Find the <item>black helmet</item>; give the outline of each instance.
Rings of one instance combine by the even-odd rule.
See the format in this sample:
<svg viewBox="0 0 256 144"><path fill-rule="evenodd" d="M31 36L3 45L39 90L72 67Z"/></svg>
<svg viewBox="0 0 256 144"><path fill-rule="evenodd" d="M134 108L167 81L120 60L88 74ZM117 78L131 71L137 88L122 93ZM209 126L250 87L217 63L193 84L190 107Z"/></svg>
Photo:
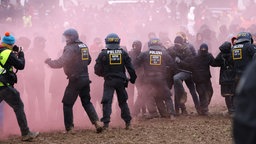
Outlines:
<svg viewBox="0 0 256 144"><path fill-rule="evenodd" d="M69 38L67 39L66 40L67 43L71 43L79 40L79 36L77 31L75 29L71 28L66 30L65 30L63 34L65 36Z"/></svg>
<svg viewBox="0 0 256 144"><path fill-rule="evenodd" d="M120 44L120 39L118 35L114 33L112 33L108 35L107 36L105 39L105 43L108 44Z"/></svg>
<svg viewBox="0 0 256 144"><path fill-rule="evenodd" d="M151 41L148 42L148 47L155 46L162 46L162 44L160 40L160 39L157 38L153 38L149 40Z"/></svg>
<svg viewBox="0 0 256 144"><path fill-rule="evenodd" d="M138 40L137 40L133 42L132 47L132 48L136 50L141 51L142 47L142 42Z"/></svg>
<svg viewBox="0 0 256 144"><path fill-rule="evenodd" d="M237 42L236 43L250 42L253 43L252 35L248 32L240 32L237 36Z"/></svg>

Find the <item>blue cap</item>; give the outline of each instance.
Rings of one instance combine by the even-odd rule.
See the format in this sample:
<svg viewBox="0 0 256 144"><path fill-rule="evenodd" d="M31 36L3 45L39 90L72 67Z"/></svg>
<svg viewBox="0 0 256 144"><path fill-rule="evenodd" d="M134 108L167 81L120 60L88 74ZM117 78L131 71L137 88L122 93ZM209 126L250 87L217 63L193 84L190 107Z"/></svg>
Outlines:
<svg viewBox="0 0 256 144"><path fill-rule="evenodd" d="M13 36L8 32L6 32L4 37L2 38L2 42L9 45L13 45L15 43L15 39L14 36Z"/></svg>

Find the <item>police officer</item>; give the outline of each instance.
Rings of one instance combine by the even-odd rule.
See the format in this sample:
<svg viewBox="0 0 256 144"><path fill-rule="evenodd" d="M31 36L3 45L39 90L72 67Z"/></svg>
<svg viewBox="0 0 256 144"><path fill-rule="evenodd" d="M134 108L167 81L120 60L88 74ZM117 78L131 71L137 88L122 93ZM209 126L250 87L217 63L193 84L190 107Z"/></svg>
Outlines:
<svg viewBox="0 0 256 144"><path fill-rule="evenodd" d="M93 105L90 100L91 99L90 94L90 82L88 72L88 65L90 64L91 60L88 47L84 43L79 40L79 36L76 30L71 28L66 30L63 34L66 40L66 45L62 55L59 59L55 60L51 60L50 58L46 59L45 63L49 65L52 68L63 68L66 75L69 80L68 86L66 88L64 96L62 100L63 104L64 118L65 127L67 132L73 134L74 132L73 127L74 129L73 116L73 106L79 94L81 101L82 105L84 109L89 117L90 121L95 125L96 130L98 133L102 131L102 127L99 124L98 116Z"/></svg>
<svg viewBox="0 0 256 144"><path fill-rule="evenodd" d="M117 95L118 103L121 110L121 116L124 121L125 121L126 125L126 129L130 128L131 117L129 108L127 103L128 97L125 87L127 87L128 83L128 79L127 79L125 71L127 70L130 76L130 82L134 84L137 77L129 56L127 52L120 48L120 39L118 35L113 33L111 33L105 38L106 48L107 49L103 49L96 60L96 63L94 68L95 70L95 74L99 76L104 77L105 82L104 83L104 89L102 101L103 107L103 116L101 120L104 124L104 129L108 129L110 121L110 117L112 110L112 103L114 91L116 91Z"/></svg>
<svg viewBox="0 0 256 144"><path fill-rule="evenodd" d="M37 132L31 132L28 127L25 113L24 112L24 106L19 93L14 87L13 85L17 82L17 77L15 71L14 73L14 68L18 70L23 70L25 66L25 63L24 54L22 50L16 46L14 46L15 40L15 38L8 32L6 32L4 37L2 39L2 43L0 46L0 58L1 56L0 63L0 102L4 101L13 108L14 111L21 131L23 141L30 141L37 137L40 134Z"/></svg>
<svg viewBox="0 0 256 144"><path fill-rule="evenodd" d="M238 85L236 92L236 97L235 97L237 102L236 105L236 109L233 121L233 132L234 140L235 144L255 144L256 142L256 114L255 116L256 107L255 103L256 99L255 94L256 96L256 82L255 84L256 78L255 74L256 72L256 63L254 60L248 67L246 71L244 73Z"/></svg>
<svg viewBox="0 0 256 144"><path fill-rule="evenodd" d="M234 67L236 71L236 78L237 82L238 82L241 76L249 63L251 62L256 51L256 47L253 45L253 41L252 36L250 33L246 32L240 32L237 36L237 40L235 45L232 48L232 58L234 62Z"/></svg>
<svg viewBox="0 0 256 144"><path fill-rule="evenodd" d="M246 32L240 32L239 34L238 32L236 44L232 47L232 57L234 65L234 68L236 72L235 81L235 88L239 82L242 75L244 71L249 64L252 60L255 54L256 50L255 44L254 46L252 36L250 33ZM236 99L236 95L235 94L234 101L234 109L236 109L236 103L239 101Z"/></svg>
<svg viewBox="0 0 256 144"><path fill-rule="evenodd" d="M193 101L198 113L200 113L200 109L198 95L197 95L194 83L192 79L191 71L188 70L181 66L177 66L175 71L175 75L173 77L174 84L175 102L175 110L177 115L181 114L180 113L180 109L182 114L187 114L185 103L187 99L187 93L186 93L182 83L183 83L184 80L186 84L189 89L192 96ZM184 60L188 58L193 57L194 55L191 49L191 47L188 47L188 45L184 40L181 36L176 36L174 43L175 45L167 50L170 55L171 55L173 59L178 60Z"/></svg>
<svg viewBox="0 0 256 144"><path fill-rule="evenodd" d="M144 94L148 97L146 102L148 110L150 114L154 114L157 113L155 106L156 105L161 117L169 117L173 118L174 114L175 114L174 110L173 103L167 81L167 73L168 68L173 68L174 66L174 62L171 57L166 51L163 47L159 39L155 38L152 38L148 43L149 50L140 54L137 58L135 63L136 65L136 69L140 67L143 67L144 71L144 77L143 75L144 82L143 82L146 88L147 89L143 89L147 92Z"/></svg>

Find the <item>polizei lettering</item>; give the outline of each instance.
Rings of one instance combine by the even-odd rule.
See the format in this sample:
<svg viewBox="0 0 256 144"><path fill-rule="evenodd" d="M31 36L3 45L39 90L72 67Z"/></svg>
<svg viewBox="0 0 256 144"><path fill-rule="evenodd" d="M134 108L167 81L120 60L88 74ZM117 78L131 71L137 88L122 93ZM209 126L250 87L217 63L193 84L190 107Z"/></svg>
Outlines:
<svg viewBox="0 0 256 144"><path fill-rule="evenodd" d="M150 56L151 54L156 55L162 55L162 52L160 51L149 51Z"/></svg>
<svg viewBox="0 0 256 144"><path fill-rule="evenodd" d="M107 50L107 54L122 54L122 50Z"/></svg>
<svg viewBox="0 0 256 144"><path fill-rule="evenodd" d="M88 47L86 45L82 43L83 44L78 44L79 48L83 48Z"/></svg>
<svg viewBox="0 0 256 144"><path fill-rule="evenodd" d="M243 48L245 46L242 44L237 44L239 45L235 45L234 48L234 49L237 48Z"/></svg>

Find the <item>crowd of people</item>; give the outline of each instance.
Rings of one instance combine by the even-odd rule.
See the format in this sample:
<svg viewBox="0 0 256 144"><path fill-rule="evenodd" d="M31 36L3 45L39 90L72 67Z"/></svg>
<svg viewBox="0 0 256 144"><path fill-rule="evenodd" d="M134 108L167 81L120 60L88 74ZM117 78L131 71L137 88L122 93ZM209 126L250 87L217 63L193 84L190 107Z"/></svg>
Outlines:
<svg viewBox="0 0 256 144"><path fill-rule="evenodd" d="M106 4L101 7L89 7L83 4L77 5L67 4L64 9L58 6L58 1L43 2L39 1L34 2L28 1L23 7L18 0L16 5L12 5L8 0L2 0L0 10L0 30L1 34L8 30L17 38L16 45L22 46L26 56L26 67L24 72L17 72L19 81L15 86L21 94L21 98L24 99L25 107L32 125L39 123L59 122L62 116L60 100L66 85L65 76L61 70L50 71L44 64L45 58L60 56L62 51L61 35L64 29L75 27L79 33L79 40L86 44L90 42L90 45L81 47L89 50L92 65L98 65L102 59L99 55L105 49L111 49L106 41L106 48L103 40L108 33L115 32L119 34L117 45L126 51L106 51L107 58L111 53L110 63L115 66L123 64L117 59L131 57L131 65L127 69L134 66L137 77L137 81L131 69L129 72L131 81L135 85L130 85L126 88L128 95L128 106L126 102L127 98L121 99L122 95L127 95L119 79L112 83L112 77L116 78L115 74L110 78L100 72L94 73L98 69L88 68L90 80L91 100L97 112L97 106L103 104L102 120L106 129L109 127L113 92L109 87L115 87L118 96L117 100L121 109L122 117L129 129L131 117L144 116L148 118L162 117L174 119L175 116L188 114L186 103L188 94L183 86L185 82L192 97L196 112L200 115L209 115L209 106L214 91L212 86L219 82L221 94L226 102L228 114L233 115L235 111L234 99L235 89L243 72L248 64L252 59L254 52L254 45L256 34L255 16L250 13L256 5L253 0L243 12L238 9L235 1L228 2L230 9L222 11L216 15L208 6L209 2L197 3L182 1L155 1L155 3L119 4L114 5ZM67 131L73 131L74 124L72 108L76 99L63 100L64 108L65 127ZM98 116L94 112L92 106L88 107L88 99L82 99L82 104L89 116L91 121L95 125L98 132L102 131L98 124ZM2 114L6 104L0 106L0 131L3 130L3 120L11 122L8 118L7 113ZM46 64L55 68L64 66L64 61L58 62L48 59ZM79 94L76 89L71 94L66 92L65 97ZM76 84L69 82L68 86L71 90L65 90L70 92ZM121 77L127 85L128 80L123 72ZM113 69L113 71L124 72L124 67ZM86 49L83 54L84 60L88 60ZM88 97L88 90L78 89L87 93L81 97ZM191 13L195 16L193 20L186 17ZM28 128L24 128L23 135L29 134ZM220 67L220 72L209 67ZM243 61L245 58L247 62L240 64L236 61ZM29 136L33 137L38 134L31 132ZM244 52L242 47L247 47L248 51ZM103 76L104 80L100 79L97 75ZM81 113L76 107L75 113ZM219 72L219 80L215 80L218 74ZM211 74L215 79L211 82ZM7 35L1 35L3 40ZM114 109L113 113L120 112Z"/></svg>

